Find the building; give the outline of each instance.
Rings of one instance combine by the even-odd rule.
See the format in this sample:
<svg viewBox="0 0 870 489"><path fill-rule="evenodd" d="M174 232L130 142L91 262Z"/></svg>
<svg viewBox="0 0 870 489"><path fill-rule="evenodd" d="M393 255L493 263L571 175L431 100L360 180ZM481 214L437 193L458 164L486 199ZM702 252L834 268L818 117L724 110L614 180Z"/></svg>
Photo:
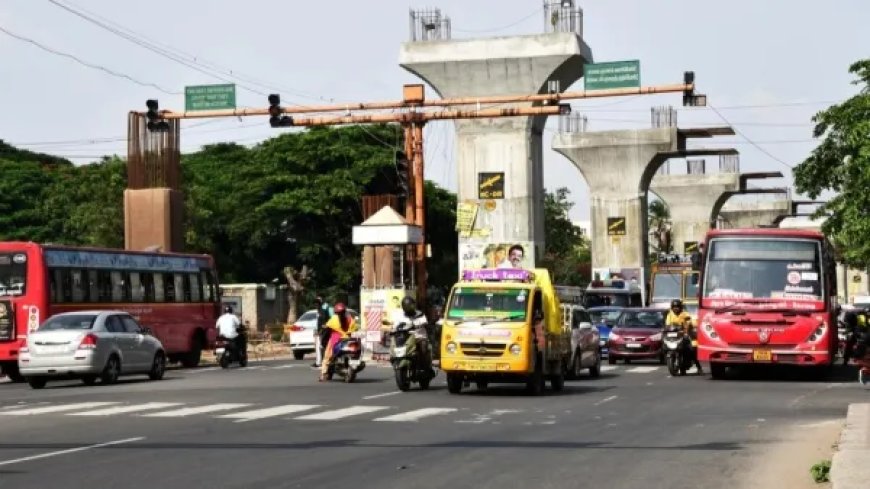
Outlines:
<svg viewBox="0 0 870 489"><path fill-rule="evenodd" d="M231 305L235 313L241 317L242 323L247 323L258 331L265 331L267 326L273 324L282 324L286 322L288 310L287 285L251 284L220 284L222 305Z"/></svg>

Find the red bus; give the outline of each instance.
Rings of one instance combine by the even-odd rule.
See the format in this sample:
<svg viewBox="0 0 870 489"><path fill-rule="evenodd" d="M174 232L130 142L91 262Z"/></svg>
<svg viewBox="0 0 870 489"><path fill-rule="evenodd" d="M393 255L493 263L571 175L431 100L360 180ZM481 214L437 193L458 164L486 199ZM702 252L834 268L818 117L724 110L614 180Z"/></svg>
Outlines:
<svg viewBox="0 0 870 489"><path fill-rule="evenodd" d="M117 309L130 313L142 324L150 328L166 349L169 360L190 368L199 364L202 350L213 347L216 336L215 323L220 313L219 289L213 260L211 256L73 247L22 242L0 242L0 368L11 380L20 381L17 362L18 351L25 344L27 335L53 314L79 310Z"/></svg>
<svg viewBox="0 0 870 489"><path fill-rule="evenodd" d="M826 237L818 231L794 229L759 228L745 229L712 230L707 233L699 293L698 332L698 353L700 361L709 363L713 378L721 378L727 365L748 364L786 364L818 368L816 372L823 373L833 364L837 350L837 304L836 269L833 247Z"/></svg>

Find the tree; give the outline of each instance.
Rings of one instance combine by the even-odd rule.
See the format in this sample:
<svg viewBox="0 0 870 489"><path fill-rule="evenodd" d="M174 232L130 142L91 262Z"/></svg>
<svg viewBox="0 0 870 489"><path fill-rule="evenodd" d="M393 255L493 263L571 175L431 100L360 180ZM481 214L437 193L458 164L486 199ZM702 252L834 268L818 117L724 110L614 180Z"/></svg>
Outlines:
<svg viewBox="0 0 870 489"><path fill-rule="evenodd" d="M431 245L432 257L427 259L428 285L433 295L445 296L457 278L458 260L458 234L455 227L457 198L455 194L444 189L432 182L426 181L425 186L426 208L426 242Z"/></svg>
<svg viewBox="0 0 870 489"><path fill-rule="evenodd" d="M825 233L832 237L842 255L843 261L852 266L861 267L870 266L870 116L870 58L851 64L849 72L857 76L853 84L860 86L859 93L845 101L816 114L811 120L816 124L812 135L825 138L808 158L794 168L795 185L798 191L814 199L827 189L837 194L817 210L814 217L829 216L821 227Z"/></svg>
<svg viewBox="0 0 870 489"><path fill-rule="evenodd" d="M665 203L660 200L654 200L649 203L648 210L648 228L653 236L653 240L650 244L654 253L671 253L673 247L671 242L670 223L670 214L669 209Z"/></svg>
<svg viewBox="0 0 870 489"><path fill-rule="evenodd" d="M571 285L580 286L588 284L591 258L589 242L583 235L582 229L572 223L568 216L573 204L569 199L570 191L563 187L545 194L544 210L545 226L545 247L542 265L552 273L554 282L563 285Z"/></svg>

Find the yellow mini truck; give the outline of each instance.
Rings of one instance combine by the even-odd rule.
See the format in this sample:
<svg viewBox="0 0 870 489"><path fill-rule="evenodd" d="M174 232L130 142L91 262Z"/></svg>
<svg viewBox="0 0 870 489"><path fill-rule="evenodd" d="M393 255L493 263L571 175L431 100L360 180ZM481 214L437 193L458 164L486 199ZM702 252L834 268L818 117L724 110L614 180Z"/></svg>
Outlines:
<svg viewBox="0 0 870 489"><path fill-rule="evenodd" d="M546 269L480 269L463 271L462 280L454 285L449 296L444 316L441 337L441 368L446 374L449 392L456 395L473 382L480 389L485 389L489 383L524 383L529 393L537 395L542 393L548 379L554 392L562 390L565 376L571 357L571 332L562 325L562 313L558 296Z"/></svg>

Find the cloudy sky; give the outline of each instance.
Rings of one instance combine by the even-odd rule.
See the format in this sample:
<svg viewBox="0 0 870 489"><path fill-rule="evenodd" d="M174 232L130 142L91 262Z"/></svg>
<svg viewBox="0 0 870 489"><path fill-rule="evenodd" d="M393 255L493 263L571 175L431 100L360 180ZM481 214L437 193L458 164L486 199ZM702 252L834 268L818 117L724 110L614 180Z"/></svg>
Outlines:
<svg viewBox="0 0 870 489"><path fill-rule="evenodd" d="M544 30L542 0L445 0L421 4L400 0L332 0L328 1L228 0L0 0L0 138L12 143L86 163L106 154L125 154L126 111L143 108L146 98L159 98L162 108L183 108L183 86L236 81L238 106L266 106L265 94L279 91L286 103L304 104L393 99L400 97L402 84L419 81L397 65L399 46L409 38L408 8L436 6L452 19L453 38L532 34ZM870 57L870 2L862 0L811 1L807 0L589 0L578 3L584 10L584 36L597 61L640 59L643 85L680 82L683 71L694 69L699 90L709 96L709 104L717 109L682 109L679 94L578 101L573 106L588 117L589 130L649 127L650 106L673 105L679 109L680 126L732 124L740 134L705 145L737 148L741 153L741 171L789 171L813 149L810 119L815 112L856 92L846 67L857 59ZM182 148L188 152L210 142L231 141L249 145L275 134L264 119L186 121ZM426 130L427 177L451 189L457 188L452 122L429 123ZM577 170L561 156L545 148L545 181L548 188L568 185L576 203L571 217L588 219L588 188ZM155 44L163 54L153 52L124 37ZM545 136L547 148L558 125L552 118ZM684 172L684 162L671 162L673 172ZM763 183L774 187L790 184L789 179ZM64 55L71 55L97 68L84 66ZM61 54L52 54L29 41Z"/></svg>

